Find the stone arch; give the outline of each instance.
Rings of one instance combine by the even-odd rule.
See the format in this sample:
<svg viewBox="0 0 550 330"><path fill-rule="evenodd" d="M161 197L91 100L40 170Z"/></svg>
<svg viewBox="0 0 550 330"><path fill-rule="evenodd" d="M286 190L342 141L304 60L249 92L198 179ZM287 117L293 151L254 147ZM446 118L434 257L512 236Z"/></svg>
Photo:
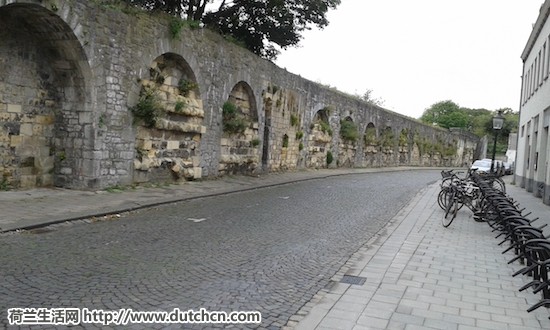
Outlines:
<svg viewBox="0 0 550 330"><path fill-rule="evenodd" d="M387 126L380 132L379 143L381 152L380 159L382 166L388 166L395 165L395 149L397 145L397 138L391 126Z"/></svg>
<svg viewBox="0 0 550 330"><path fill-rule="evenodd" d="M200 95L200 90L193 71L182 56L174 53L165 53L152 61L148 70L148 76L140 79L140 94L138 103L130 109L134 116L134 121L137 125L136 134L136 150L134 162L134 181L138 183L145 182L165 182L198 179L202 177L200 147L202 136L207 130L203 125L204 114L203 105Z"/></svg>
<svg viewBox="0 0 550 330"><path fill-rule="evenodd" d="M91 72L86 53L71 27L55 12L37 4L17 2L0 7L0 56L3 68L0 72L0 141L4 141L0 146L0 180L15 188L28 188L53 185L71 188L86 188L95 186L99 161L93 152L96 137L93 108L91 101Z"/></svg>
<svg viewBox="0 0 550 330"><path fill-rule="evenodd" d="M373 122L369 122L366 126L364 135L363 136L364 146L365 162L367 166L375 166L379 165L377 160L379 140L378 141L377 130Z"/></svg>
<svg viewBox="0 0 550 330"><path fill-rule="evenodd" d="M381 131L379 141L379 143L382 148L382 152L393 153L395 142L395 135L391 126L387 126Z"/></svg>
<svg viewBox="0 0 550 330"><path fill-rule="evenodd" d="M398 150L399 164L402 165L408 164L410 161L410 148L411 142L409 130L408 128L402 128L398 139Z"/></svg>
<svg viewBox="0 0 550 330"><path fill-rule="evenodd" d="M333 134L329 121L329 115L330 109L326 107L316 111L310 126L307 157L306 160L306 167L322 168L327 167L327 153L331 151L332 134Z"/></svg>
<svg viewBox="0 0 550 330"><path fill-rule="evenodd" d="M254 94L249 84L243 81L239 81L232 89L227 100L222 107L222 122L221 153L219 167L218 165L219 174L250 174L254 172L259 168L260 162L260 155L261 141L259 136L258 112Z"/></svg>
<svg viewBox="0 0 550 330"><path fill-rule="evenodd" d="M366 147L376 147L378 143L377 138L377 133L376 128L373 122L369 122L366 126L364 136L364 140L363 138ZM367 148L366 149L367 152L371 152L373 151Z"/></svg>
<svg viewBox="0 0 550 330"><path fill-rule="evenodd" d="M353 167L355 163L355 159L357 147L357 140L359 140L359 133L356 124L351 116L347 116L342 120L340 122L340 143L338 151L338 165L345 167Z"/></svg>
<svg viewBox="0 0 550 330"><path fill-rule="evenodd" d="M233 103L237 105L245 116L246 116L254 123L258 123L258 115L257 106L254 94L250 85L243 81L239 81L233 88L229 96L228 101Z"/></svg>

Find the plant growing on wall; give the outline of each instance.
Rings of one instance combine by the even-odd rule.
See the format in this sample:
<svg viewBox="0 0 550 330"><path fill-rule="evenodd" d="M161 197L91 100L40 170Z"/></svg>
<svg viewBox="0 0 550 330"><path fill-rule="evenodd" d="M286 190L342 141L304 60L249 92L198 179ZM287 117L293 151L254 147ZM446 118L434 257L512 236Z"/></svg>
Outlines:
<svg viewBox="0 0 550 330"><path fill-rule="evenodd" d="M418 143L419 151L420 155L432 155L435 149L434 145L426 138L420 138Z"/></svg>
<svg viewBox="0 0 550 330"><path fill-rule="evenodd" d="M138 103L133 107L130 108L130 110L134 116L134 123L141 122L145 126L150 128L155 126L156 122L159 117L161 112L159 100L155 90L142 90Z"/></svg>
<svg viewBox="0 0 550 330"><path fill-rule="evenodd" d="M321 121L317 123L320 125L320 128L323 133L328 133L331 137L333 133L331 128L328 122Z"/></svg>
<svg viewBox="0 0 550 330"><path fill-rule="evenodd" d="M287 134L286 133L283 137L282 147L285 148L287 148L289 144L289 138Z"/></svg>
<svg viewBox="0 0 550 330"><path fill-rule="evenodd" d="M181 31L184 25L184 21L176 17L173 17L170 21L169 25L169 29L170 35L172 39L179 39L180 35L181 35Z"/></svg>
<svg viewBox="0 0 550 330"><path fill-rule="evenodd" d="M249 122L241 112L237 106L231 102L228 101L223 104L222 109L223 131L229 134L243 133L250 124Z"/></svg>
<svg viewBox="0 0 550 330"><path fill-rule="evenodd" d="M187 78L182 77L179 81L178 84L178 88L182 96L183 96L187 97L191 91L196 89L198 86L195 82L185 79Z"/></svg>
<svg viewBox="0 0 550 330"><path fill-rule="evenodd" d="M10 185L6 174L3 174L2 179L0 181L0 191L6 191L10 190Z"/></svg>
<svg viewBox="0 0 550 330"><path fill-rule="evenodd" d="M447 144L447 145L448 146L444 147L442 155L445 157L451 157L455 155L456 155L457 151L457 147L455 145L451 144Z"/></svg>
<svg viewBox="0 0 550 330"><path fill-rule="evenodd" d="M390 129L385 129L380 137L380 145L385 148L389 148L393 147L395 138L392 130Z"/></svg>
<svg viewBox="0 0 550 330"><path fill-rule="evenodd" d="M408 145L408 131L405 129L401 131L399 138L399 146L404 147Z"/></svg>
<svg viewBox="0 0 550 330"><path fill-rule="evenodd" d="M260 139L256 138L254 139L252 139L250 143L251 143L251 146L255 148L256 147L261 144L259 143L261 142Z"/></svg>
<svg viewBox="0 0 550 330"><path fill-rule="evenodd" d="M340 131L340 135L345 141L352 142L356 141L359 137L359 135L357 127L353 121L349 120L341 120L340 124L341 126Z"/></svg>
<svg viewBox="0 0 550 330"><path fill-rule="evenodd" d="M298 117L294 114L291 114L290 119L291 126L297 126L299 122L299 121Z"/></svg>
<svg viewBox="0 0 550 330"><path fill-rule="evenodd" d="M333 161L333 156L331 151L327 151L327 154L326 159L327 165L330 165Z"/></svg>
<svg viewBox="0 0 550 330"><path fill-rule="evenodd" d="M376 133L376 129L373 127L367 127L367 128L365 132L364 139L365 145L369 145L373 146L377 144Z"/></svg>
<svg viewBox="0 0 550 330"><path fill-rule="evenodd" d="M176 101L175 107L174 109L176 113L179 113L183 111L186 105L184 102L180 101L178 101L177 103Z"/></svg>

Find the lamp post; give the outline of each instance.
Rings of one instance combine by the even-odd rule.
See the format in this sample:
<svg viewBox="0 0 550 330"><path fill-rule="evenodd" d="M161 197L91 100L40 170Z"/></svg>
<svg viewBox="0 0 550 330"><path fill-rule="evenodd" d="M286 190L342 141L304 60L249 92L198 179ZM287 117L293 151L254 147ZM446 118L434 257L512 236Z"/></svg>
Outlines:
<svg viewBox="0 0 550 330"><path fill-rule="evenodd" d="M494 173L494 166L496 154L496 147L498 135L499 131L502 129L504 122L504 118L502 114L502 110L499 110L496 116L494 116L492 120L493 124L493 129L495 133L492 157L490 172L490 173Z"/></svg>

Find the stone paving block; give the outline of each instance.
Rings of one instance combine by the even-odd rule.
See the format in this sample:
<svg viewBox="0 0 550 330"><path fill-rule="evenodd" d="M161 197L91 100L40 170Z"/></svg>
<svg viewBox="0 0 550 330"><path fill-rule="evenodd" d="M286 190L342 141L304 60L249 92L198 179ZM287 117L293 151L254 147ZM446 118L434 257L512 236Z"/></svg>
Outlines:
<svg viewBox="0 0 550 330"><path fill-rule="evenodd" d="M476 322L476 326L480 328L489 329L499 330L507 328L507 324L506 323L477 319Z"/></svg>
<svg viewBox="0 0 550 330"><path fill-rule="evenodd" d="M330 329L341 329L343 330L348 329L352 329L355 325L355 320L345 320L345 319L329 317L328 316L323 319L321 326L320 324L321 329L322 328L324 327Z"/></svg>
<svg viewBox="0 0 550 330"><path fill-rule="evenodd" d="M394 304L398 304L401 298L400 297L396 297L383 294L379 292L377 292L377 293L373 295L372 300L373 301L389 303Z"/></svg>
<svg viewBox="0 0 550 330"><path fill-rule="evenodd" d="M423 317L427 320L443 321L443 316L444 314L440 312L431 311L426 309L420 308L412 308L411 315L413 315Z"/></svg>
<svg viewBox="0 0 550 330"><path fill-rule="evenodd" d="M363 316L376 317L389 320L393 312L394 312L395 308L389 309L383 309L371 307L369 303L365 309L362 314L361 317Z"/></svg>
<svg viewBox="0 0 550 330"><path fill-rule="evenodd" d="M459 323L458 328L458 330L478 330L480 329L474 326L460 325Z"/></svg>
<svg viewBox="0 0 550 330"><path fill-rule="evenodd" d="M521 318L520 317L506 316L502 315L490 314L491 318L491 320L498 322L503 322L510 325L523 325L523 322Z"/></svg>
<svg viewBox="0 0 550 330"><path fill-rule="evenodd" d="M411 315L412 313L413 308L409 306L402 305L398 305L395 311L396 312L402 314L404 314Z"/></svg>
<svg viewBox="0 0 550 330"><path fill-rule="evenodd" d="M452 323L440 320L430 319L426 319L425 323L423 324L425 330L427 328L431 329L452 330L457 330L459 325L457 324Z"/></svg>
<svg viewBox="0 0 550 330"><path fill-rule="evenodd" d="M388 322L387 330L405 330L407 325L404 323L391 320L390 320L389 324Z"/></svg>
<svg viewBox="0 0 550 330"><path fill-rule="evenodd" d="M417 302L423 302L431 304L442 305L443 305L446 303L446 299L433 296L429 295L419 295L417 298Z"/></svg>
<svg viewBox="0 0 550 330"><path fill-rule="evenodd" d="M407 299L402 299L399 303L400 306L408 306L412 308L415 308L428 310L431 304L423 302L419 302L415 300Z"/></svg>
<svg viewBox="0 0 550 330"><path fill-rule="evenodd" d="M459 330L461 326L468 326L475 327L476 325L476 319L467 317L460 316L455 314L448 314L444 313L443 318L444 321L459 324Z"/></svg>
<svg viewBox="0 0 550 330"><path fill-rule="evenodd" d="M360 316L362 312L362 305L361 308L357 308L354 310L350 310L338 309L334 308L330 310L326 316L326 318L335 318L349 321L353 321L355 322Z"/></svg>
<svg viewBox="0 0 550 330"><path fill-rule="evenodd" d="M483 312L467 309L460 309L460 313L459 315L466 317L468 317L485 320L491 320L491 314Z"/></svg>
<svg viewBox="0 0 550 330"><path fill-rule="evenodd" d="M439 305L430 304L429 309L429 310L446 314L455 315L459 315L459 313L460 309L455 307Z"/></svg>
<svg viewBox="0 0 550 330"><path fill-rule="evenodd" d="M368 328L372 327L375 328L385 329L390 321L387 319L379 318L375 317L367 316L362 315L357 321L357 325L365 326Z"/></svg>
<svg viewBox="0 0 550 330"><path fill-rule="evenodd" d="M342 302L340 299L333 307L332 310L352 311L353 312L361 312L366 307L364 306L365 305L346 302Z"/></svg>
<svg viewBox="0 0 550 330"><path fill-rule="evenodd" d="M395 283L395 284L399 285L403 285L408 287L411 288L422 288L423 284L419 282L416 282L412 280L407 279L403 279L404 276L400 276ZM405 295L407 294L406 292Z"/></svg>

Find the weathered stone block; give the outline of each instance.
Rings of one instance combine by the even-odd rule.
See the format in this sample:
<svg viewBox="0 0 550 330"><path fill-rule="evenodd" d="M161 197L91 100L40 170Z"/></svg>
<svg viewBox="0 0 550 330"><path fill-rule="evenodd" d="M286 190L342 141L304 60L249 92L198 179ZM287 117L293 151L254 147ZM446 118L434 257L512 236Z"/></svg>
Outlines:
<svg viewBox="0 0 550 330"><path fill-rule="evenodd" d="M198 167L200 166L200 162L201 158L200 156L193 156L192 159L193 165L194 167Z"/></svg>
<svg viewBox="0 0 550 330"><path fill-rule="evenodd" d="M10 146L12 147L16 147L20 145L22 141L22 137L19 135L11 135L9 136L10 142Z"/></svg>
<svg viewBox="0 0 550 330"><path fill-rule="evenodd" d="M193 174L194 174L193 178L196 179L201 179L202 177L202 168L198 167L194 167L193 170Z"/></svg>
<svg viewBox="0 0 550 330"><path fill-rule="evenodd" d="M32 136L32 124L21 124L20 128L19 129L19 135L28 136Z"/></svg>
<svg viewBox="0 0 550 330"><path fill-rule="evenodd" d="M37 177L37 183L38 183L42 186L52 186L54 181L53 175L49 174L44 174L39 177Z"/></svg>
<svg viewBox="0 0 550 330"><path fill-rule="evenodd" d="M22 106L19 104L8 104L7 107L7 112L14 113L21 113L22 111Z"/></svg>
<svg viewBox="0 0 550 330"><path fill-rule="evenodd" d="M82 124L87 124L92 122L92 112L81 112L78 114L79 118L79 124L84 125Z"/></svg>
<svg viewBox="0 0 550 330"><path fill-rule="evenodd" d="M179 141L169 140L171 141L167 141L167 145L166 149L169 150L179 149L179 145L180 145Z"/></svg>
<svg viewBox="0 0 550 330"><path fill-rule="evenodd" d="M21 175L20 178L20 188L25 189L32 188L36 186L36 183L37 179L36 175Z"/></svg>

